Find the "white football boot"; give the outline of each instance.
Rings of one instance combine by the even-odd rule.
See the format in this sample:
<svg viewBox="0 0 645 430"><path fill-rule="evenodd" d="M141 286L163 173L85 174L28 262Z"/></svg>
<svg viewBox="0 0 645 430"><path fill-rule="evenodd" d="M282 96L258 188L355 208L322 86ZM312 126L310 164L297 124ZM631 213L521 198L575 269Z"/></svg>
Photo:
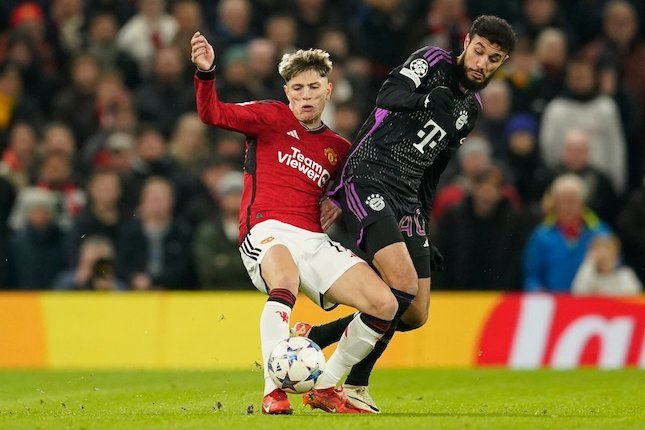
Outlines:
<svg viewBox="0 0 645 430"><path fill-rule="evenodd" d="M380 413L380 409L379 409L370 395L369 390L367 386L359 386L344 384L343 386L347 398L347 402L353 406L366 412L373 413Z"/></svg>

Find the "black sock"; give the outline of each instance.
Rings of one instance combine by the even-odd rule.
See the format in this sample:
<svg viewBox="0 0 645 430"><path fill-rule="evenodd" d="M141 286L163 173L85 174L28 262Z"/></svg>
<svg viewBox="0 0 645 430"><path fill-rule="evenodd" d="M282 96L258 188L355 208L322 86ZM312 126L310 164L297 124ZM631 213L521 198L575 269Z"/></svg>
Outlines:
<svg viewBox="0 0 645 430"><path fill-rule="evenodd" d="M388 343L392 338L402 314L408 309L415 296L395 289L391 289L397 299L399 307L389 328L383 336L377 343L372 351L360 362L353 366L345 382L346 384L360 386L367 386L369 383L369 378L375 364L387 347Z"/></svg>
<svg viewBox="0 0 645 430"><path fill-rule="evenodd" d="M396 331L401 332L405 332L410 331L416 329L408 325L404 322L400 320L399 321L397 325Z"/></svg>
<svg viewBox="0 0 645 430"><path fill-rule="evenodd" d="M324 348L336 342L338 342L344 331L349 324L354 319L354 314L350 314L350 315L322 325L312 327L308 337L322 348Z"/></svg>

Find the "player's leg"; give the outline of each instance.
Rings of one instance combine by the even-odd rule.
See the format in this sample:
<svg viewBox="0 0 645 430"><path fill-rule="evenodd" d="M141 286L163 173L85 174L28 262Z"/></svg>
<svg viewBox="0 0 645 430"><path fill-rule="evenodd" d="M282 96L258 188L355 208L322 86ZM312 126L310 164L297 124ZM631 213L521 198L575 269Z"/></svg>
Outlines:
<svg viewBox="0 0 645 430"><path fill-rule="evenodd" d="M285 393L278 389L268 374L268 360L271 352L279 342L289 337L289 321L292 309L295 303L298 291L299 279L298 269L287 247L283 245L277 245L270 248L266 253L260 266L261 275L267 286L268 298L263 308L260 318L260 334L264 373L264 388L263 413L291 414L292 410Z"/></svg>
<svg viewBox="0 0 645 430"><path fill-rule="evenodd" d="M356 313L352 313L344 317L321 325L313 325L307 322L298 322L291 328L291 336L297 336L308 337L318 344L322 349L337 342L342 334L354 317ZM364 252L357 247L349 232L348 228L342 218L328 231L330 237L333 241L338 242L346 248L350 250L368 263L368 259Z"/></svg>
<svg viewBox="0 0 645 430"><path fill-rule="evenodd" d="M419 228L411 230L400 227L404 237L406 250L412 262L415 279L417 286L417 294L406 309L398 312L391 328L381 339L369 355L351 369L344 386L349 400L355 406L373 412L380 412L369 392L368 388L370 375L377 361L385 350L395 331L410 329L408 323L401 323L405 315L409 324L427 317L427 306L429 299L429 288L430 268L429 247L425 235L425 230L419 218L410 224L417 224ZM412 221L416 215L407 215L399 220L399 226L405 221L406 217L413 217L407 220Z"/></svg>
<svg viewBox="0 0 645 430"><path fill-rule="evenodd" d="M429 278L423 278L418 280L418 286L419 286L417 295L408 309L402 316L397 327L397 331L410 331L422 327L429 320L431 289L431 279Z"/></svg>
<svg viewBox="0 0 645 430"><path fill-rule="evenodd" d="M353 368L348 377L347 383L351 385L367 385L367 380L376 361L385 349L394 332L401 317L409 308L415 297L418 289L416 269L407 247L399 230L398 224L394 217L386 217L367 227L365 234L365 249L368 255L374 255L373 264L377 269L381 277L390 288L398 303L398 308L390 328L384 335L379 343L364 361Z"/></svg>
<svg viewBox="0 0 645 430"><path fill-rule="evenodd" d="M370 184L347 183L344 187L340 188L335 196L343 211L342 223L337 230L341 243L375 266L386 283L392 288L399 305L399 313L405 312L416 293L417 276L398 224L394 205L386 198L386 194L372 188ZM307 333L310 338L323 347L335 342L352 319L351 315L336 321L313 328L307 324L302 324L294 329L294 334Z"/></svg>
<svg viewBox="0 0 645 430"><path fill-rule="evenodd" d="M268 298L265 304L260 317L260 334L264 373L264 389L263 412L271 414L290 414L292 410L286 394L277 388L269 376L267 366L269 355L279 342L289 337L289 318L297 296L300 280L298 269L293 256L286 244L278 239L263 244L259 239L270 235L275 236L281 234L279 226L267 221L254 227L244 241L240 249L243 261L256 288L268 294Z"/></svg>
<svg viewBox="0 0 645 430"><path fill-rule="evenodd" d="M290 331L292 336L298 336L307 337L315 341L322 349L338 341L340 337L354 317L354 313L327 323L319 325L314 325L304 322L298 322ZM408 309L402 316L397 326L396 331L410 331L421 327L429 320L431 279L429 278L418 279L418 287L417 294Z"/></svg>
<svg viewBox="0 0 645 430"><path fill-rule="evenodd" d="M304 403L331 412L359 412L359 410L347 406L342 389L336 389L337 384L352 366L364 358L372 349L378 340L388 328L397 310L397 303L389 288L368 265L339 244L326 239L319 246L311 250L310 257L302 261L302 291L311 297L322 297L322 305L329 303L345 304L359 310L356 316L348 325L341 336L337 348L326 363L325 371L318 380L316 389L304 396ZM330 267L334 268L330 274Z"/></svg>
<svg viewBox="0 0 645 430"><path fill-rule="evenodd" d="M335 386L350 368L367 356L374 347L377 342L389 328L398 306L395 298L386 284L364 263L360 263L347 270L330 288L325 294L325 298L336 303L343 304L356 308L359 312L348 325L340 337L339 343L334 353L328 362L324 373L318 383L319 387L323 388Z"/></svg>

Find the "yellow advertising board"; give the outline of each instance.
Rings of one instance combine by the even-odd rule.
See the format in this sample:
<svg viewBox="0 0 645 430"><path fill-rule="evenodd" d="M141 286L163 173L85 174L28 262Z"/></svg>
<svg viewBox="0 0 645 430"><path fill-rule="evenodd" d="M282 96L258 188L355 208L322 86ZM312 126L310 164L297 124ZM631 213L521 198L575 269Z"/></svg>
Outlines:
<svg viewBox="0 0 645 430"><path fill-rule="evenodd" d="M144 369L176 368L189 369L249 369L257 367L261 359L259 336L259 317L267 297L257 292L41 293L4 293L0 294L0 368L29 368L62 369L72 368L115 369L129 368ZM581 298L535 294L461 293L433 293L429 323L421 329L397 334L377 365L383 367L437 367L506 366L518 368L596 366L610 368L630 366L645 367L645 296L629 299ZM328 313L317 307L304 296L300 296L291 316L291 321L326 322L346 315L353 310L342 306Z"/></svg>

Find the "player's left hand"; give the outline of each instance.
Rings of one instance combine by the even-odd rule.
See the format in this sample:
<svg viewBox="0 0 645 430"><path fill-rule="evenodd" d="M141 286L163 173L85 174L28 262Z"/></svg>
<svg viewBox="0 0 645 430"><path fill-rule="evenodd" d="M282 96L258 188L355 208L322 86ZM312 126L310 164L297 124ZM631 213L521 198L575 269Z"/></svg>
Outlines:
<svg viewBox="0 0 645 430"><path fill-rule="evenodd" d="M323 231L326 231L338 218L342 213L340 207L336 201L330 198L324 198L320 204L320 221Z"/></svg>
<svg viewBox="0 0 645 430"><path fill-rule="evenodd" d="M430 256L431 272L443 272L445 268L445 263L444 258L442 254L439 250L437 246L430 242Z"/></svg>

